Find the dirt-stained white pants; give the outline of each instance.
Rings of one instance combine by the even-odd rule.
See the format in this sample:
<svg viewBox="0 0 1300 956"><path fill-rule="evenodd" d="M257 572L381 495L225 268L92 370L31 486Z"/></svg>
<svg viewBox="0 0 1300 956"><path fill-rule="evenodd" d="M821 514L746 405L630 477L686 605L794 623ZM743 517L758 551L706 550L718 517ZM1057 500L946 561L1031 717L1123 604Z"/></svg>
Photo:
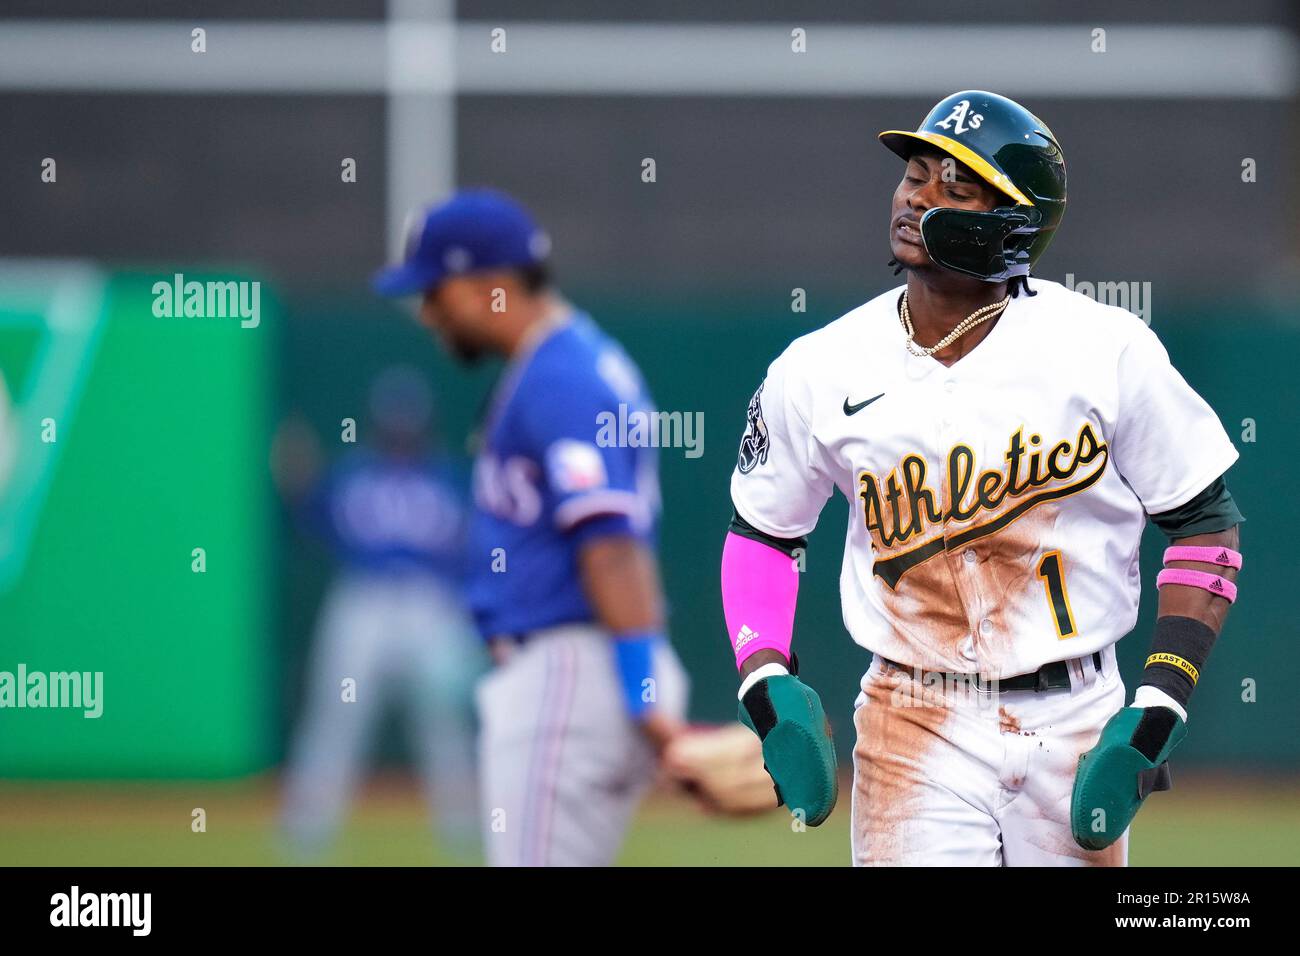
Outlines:
<svg viewBox="0 0 1300 956"><path fill-rule="evenodd" d="M633 813L655 775L656 763L650 744L625 711L611 636L596 627L576 624L533 634L525 644L513 648L508 660L481 680L476 693L480 726L479 750L484 844L488 864L496 866L606 866L614 862ZM664 644L654 659L657 702L667 713L681 718L686 711L687 677L670 645Z"/></svg>
<svg viewBox="0 0 1300 956"><path fill-rule="evenodd" d="M1100 675L1089 657L1070 665L1072 687L1039 692L1019 691L985 694L888 666L878 655L863 678L855 712L854 785L852 803L852 851L854 865L1041 866L1126 865L1128 832L1107 850L1088 852L1073 842L1070 826L1071 795L1078 757L1094 745L1105 722L1125 704L1125 692L1115 664L1113 648L1105 650Z"/></svg>

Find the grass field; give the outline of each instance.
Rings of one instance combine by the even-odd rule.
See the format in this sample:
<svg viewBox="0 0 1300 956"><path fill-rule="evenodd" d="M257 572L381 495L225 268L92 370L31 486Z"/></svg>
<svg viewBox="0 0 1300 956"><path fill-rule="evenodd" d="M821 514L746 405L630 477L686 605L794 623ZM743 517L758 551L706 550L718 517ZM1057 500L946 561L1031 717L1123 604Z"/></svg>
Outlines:
<svg viewBox="0 0 1300 956"><path fill-rule="evenodd" d="M284 851L275 827L275 781L150 784L56 784L0 782L0 865L276 865L303 862ZM1134 865L1294 865L1300 862L1300 807L1295 780L1230 783L1220 779L1183 777L1174 791L1156 795L1144 809L1132 836L1131 861ZM647 866L846 865L848 861L848 805L846 799L824 827L795 834L781 813L739 822L705 817L676 795L658 793L645 804L621 854L622 864ZM415 786L401 778L389 778L368 786L334 846L311 862L339 865L434 865L465 862L435 845ZM198 806L207 812L207 833L191 833L191 811Z"/></svg>

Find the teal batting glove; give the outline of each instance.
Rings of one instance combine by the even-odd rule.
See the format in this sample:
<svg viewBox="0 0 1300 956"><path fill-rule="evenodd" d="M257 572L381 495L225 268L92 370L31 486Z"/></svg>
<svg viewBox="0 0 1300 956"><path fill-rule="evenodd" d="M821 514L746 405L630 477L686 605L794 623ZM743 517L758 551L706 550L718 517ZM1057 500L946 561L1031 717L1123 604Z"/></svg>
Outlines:
<svg viewBox="0 0 1300 956"><path fill-rule="evenodd" d="M792 675L765 677L746 691L739 707L739 719L760 737L765 766L775 785L779 804L784 804L794 813L802 813L807 825L818 826L828 818L836 803L838 792L837 764L829 725L817 692Z"/></svg>
<svg viewBox="0 0 1300 956"><path fill-rule="evenodd" d="M1074 839L1082 848L1095 851L1108 847L1123 834L1150 793L1170 789L1171 779L1167 762L1170 754L1186 734L1185 722L1169 707L1148 707L1125 707L1107 722L1096 745L1080 757L1072 794L1071 826Z"/></svg>

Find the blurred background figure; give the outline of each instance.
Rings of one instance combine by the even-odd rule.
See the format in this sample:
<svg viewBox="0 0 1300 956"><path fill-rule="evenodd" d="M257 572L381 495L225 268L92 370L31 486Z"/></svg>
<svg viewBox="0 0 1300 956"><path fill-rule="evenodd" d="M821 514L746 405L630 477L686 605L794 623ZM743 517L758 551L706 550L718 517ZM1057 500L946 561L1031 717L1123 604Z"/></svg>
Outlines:
<svg viewBox="0 0 1300 956"><path fill-rule="evenodd" d="M322 604L308 664L303 707L286 766L282 826L294 852L312 853L323 849L339 827L360 776L379 717L390 704L400 708L410 747L445 848L463 858L473 851L476 835L472 710L472 685L483 665L482 650L460 598L465 522L462 480L453 462L437 451L433 396L420 371L396 364L379 373L370 390L370 430L322 476L314 433L301 420L289 420L277 438L274 458L278 482L306 531L323 538L341 566Z"/></svg>
<svg viewBox="0 0 1300 956"><path fill-rule="evenodd" d="M551 241L517 200L492 189L466 189L410 217L402 261L376 274L374 289L387 297L421 295L419 321L457 359L471 365L491 355L507 362L485 406L474 468L467 597L497 667L477 686L485 856L491 866L606 866L615 863L625 832L666 748L683 730L689 682L665 631L655 534L660 511L657 442L607 435L601 423L613 410L645 416L654 405L637 368L622 348L551 285L547 266Z"/></svg>

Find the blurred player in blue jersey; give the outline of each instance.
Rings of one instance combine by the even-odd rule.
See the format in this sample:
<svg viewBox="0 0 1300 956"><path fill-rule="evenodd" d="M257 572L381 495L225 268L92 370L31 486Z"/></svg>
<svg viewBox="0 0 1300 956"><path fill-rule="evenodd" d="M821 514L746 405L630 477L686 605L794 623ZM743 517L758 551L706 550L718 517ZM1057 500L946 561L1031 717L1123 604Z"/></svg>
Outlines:
<svg viewBox="0 0 1300 956"><path fill-rule="evenodd" d="M462 596L467 517L462 479L450 461L431 451L433 396L418 370L398 365L381 372L371 387L369 422L362 425L362 442L316 481L300 469L315 456L304 438L298 440L295 478L283 466L278 474L307 531L326 541L341 567L325 598L311 652L305 689L305 708L288 761L283 824L297 851L319 850L336 831L360 775L368 741L388 707L401 708L410 745L446 847L466 855L477 842L472 687L486 665Z"/></svg>
<svg viewBox="0 0 1300 956"><path fill-rule="evenodd" d="M550 286L546 266L549 241L524 209L506 196L487 190L468 190L414 215L408 226L403 261L376 277L376 289L388 295L421 294L420 320L460 359L499 355L507 361L486 409L475 464L468 570L469 602L497 666L478 686L483 827L487 858L494 865L607 865L615 860L625 828L656 770L656 756L683 728L687 678L664 635L664 609L653 543L659 502L655 449L618 444L600 430L602 416L652 407L641 376L624 351Z"/></svg>

